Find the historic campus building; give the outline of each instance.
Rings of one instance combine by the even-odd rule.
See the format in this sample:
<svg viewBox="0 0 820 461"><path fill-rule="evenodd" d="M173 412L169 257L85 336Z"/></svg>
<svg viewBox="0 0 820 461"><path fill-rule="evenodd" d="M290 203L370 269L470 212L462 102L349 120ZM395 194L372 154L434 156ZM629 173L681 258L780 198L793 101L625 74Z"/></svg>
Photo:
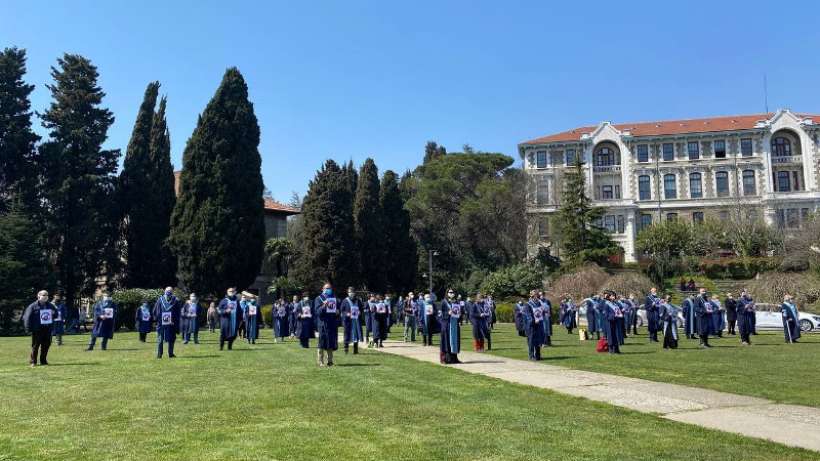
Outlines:
<svg viewBox="0 0 820 461"><path fill-rule="evenodd" d="M529 240L531 250L551 242L549 216L560 207L563 171L574 164L576 157L582 161L589 194L595 205L607 209L601 224L623 248L626 261L634 261L636 257L634 246L635 237L642 228L660 220L684 219L696 222L710 216L729 220L733 210L741 209L749 213L761 213L768 223L786 228L796 228L808 214L820 206L820 116L780 110L775 113L667 121L616 124L608 122L545 136L521 143L518 147L530 180L527 209L531 220Z"/></svg>

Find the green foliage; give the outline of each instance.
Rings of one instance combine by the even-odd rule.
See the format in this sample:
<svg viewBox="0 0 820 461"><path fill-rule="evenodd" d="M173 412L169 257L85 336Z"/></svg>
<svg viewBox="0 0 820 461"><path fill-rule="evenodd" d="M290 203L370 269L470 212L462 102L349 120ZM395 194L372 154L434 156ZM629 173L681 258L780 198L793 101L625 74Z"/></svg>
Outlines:
<svg viewBox="0 0 820 461"><path fill-rule="evenodd" d="M149 305L153 308L156 301L164 292L164 288L148 289L132 288L126 289L114 290L111 294L112 300L118 307L115 329L118 329L123 326L131 330L135 330L135 319L136 309L140 307L144 301L148 301ZM185 299L185 295L181 292L177 290L174 294L181 299Z"/></svg>
<svg viewBox="0 0 820 461"><path fill-rule="evenodd" d="M296 295L300 296L305 291L305 287L292 278L285 276L281 276L274 279L268 289L268 293L274 295L279 298L291 299L291 296Z"/></svg>
<svg viewBox="0 0 820 461"><path fill-rule="evenodd" d="M781 265L782 259L770 257L739 257L737 258L707 259L701 259L698 264L698 273L703 274L712 279L750 279L763 272L777 270Z"/></svg>
<svg viewBox="0 0 820 461"><path fill-rule="evenodd" d="M807 272L799 274L779 272L765 272L759 277L749 282L747 289L758 302L764 302L776 304L782 303L784 294L788 293L793 295L799 308L817 303L820 299L820 277L813 273Z"/></svg>
<svg viewBox="0 0 820 461"><path fill-rule="evenodd" d="M286 276L294 254L294 243L287 238L281 237L269 239L265 244L265 258L263 264L263 273L277 277Z"/></svg>
<svg viewBox="0 0 820 461"><path fill-rule="evenodd" d="M496 302L496 316L497 322L502 323L514 323L514 302Z"/></svg>
<svg viewBox="0 0 820 461"><path fill-rule="evenodd" d="M481 286L481 291L487 293L491 293L500 298L520 296L527 296L530 290L535 289L540 289L543 285L544 279L548 272L541 266L536 263L530 262L525 262L512 265L491 273L485 278Z"/></svg>
<svg viewBox="0 0 820 461"><path fill-rule="evenodd" d="M358 178L352 210L357 260L355 264L348 268L349 274L360 281L368 290L381 292L385 288L387 275L384 267L387 262L386 225L380 200L380 185L377 166L372 159L368 158L361 167Z"/></svg>
<svg viewBox="0 0 820 461"><path fill-rule="evenodd" d="M428 141L425 147L425 155L424 153L423 163L426 164L433 160L444 156L447 154L446 150L443 146L439 146L436 142L432 141Z"/></svg>
<svg viewBox="0 0 820 461"><path fill-rule="evenodd" d="M405 207L405 201L400 191L396 174L388 169L383 176L380 188L380 205L383 215L384 260L380 261L380 266L386 273L386 284L388 289L401 293L407 292L414 287L417 273L418 261L417 246L410 233L410 216Z"/></svg>
<svg viewBox="0 0 820 461"><path fill-rule="evenodd" d="M183 154L183 169L180 180L180 194L172 215L170 238L171 247L178 260L179 281L186 287L204 295L220 293L228 286L235 286L241 290L253 283L260 271L265 241L263 187L261 172L261 158L258 150L260 131L244 78L235 67L226 71L219 87L201 115Z"/></svg>

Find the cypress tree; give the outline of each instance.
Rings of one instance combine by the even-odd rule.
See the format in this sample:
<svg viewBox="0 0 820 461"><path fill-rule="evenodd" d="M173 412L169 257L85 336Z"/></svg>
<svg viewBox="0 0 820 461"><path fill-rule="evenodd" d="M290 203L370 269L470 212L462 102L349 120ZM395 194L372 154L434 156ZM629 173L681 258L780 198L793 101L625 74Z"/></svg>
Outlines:
<svg viewBox="0 0 820 461"><path fill-rule="evenodd" d="M176 202L175 181L173 167L171 160L171 149L170 136L166 119L166 109L167 101L166 97L162 97L157 111L154 117L150 137L149 155L151 160L153 184L152 191L154 219L154 233L157 237L158 250L154 254L156 258L154 286L167 286L176 284L177 261L170 248L169 241L171 217Z"/></svg>
<svg viewBox="0 0 820 461"><path fill-rule="evenodd" d="M26 84L23 80L26 70L26 51L15 48L6 48L0 54L0 212L10 210L12 196L21 203L23 208L32 211L37 208L36 189L38 175L35 144L40 138L32 131L30 95L35 86Z"/></svg>
<svg viewBox="0 0 820 461"><path fill-rule="evenodd" d="M50 71L55 84L46 86L52 92L53 102L41 117L45 128L50 130L48 141L40 146L40 154L45 165L43 191L46 211L44 220L48 247L57 263L57 274L60 285L65 292L67 305L72 305L74 297L82 293L90 295L95 287L95 279L100 275L110 275L120 258L115 246L119 229L119 213L115 206L116 171L120 150L103 150L109 126L114 122L114 116L109 110L100 106L105 94L97 84L98 72L89 60L79 55L65 54Z"/></svg>
<svg viewBox="0 0 820 461"><path fill-rule="evenodd" d="M259 149L260 131L245 81L238 69L230 68L226 72L218 89L200 116L196 127L186 146L183 157L183 169L180 180L180 194L172 213L170 239L171 249L177 258L179 279L185 287L203 294L221 294L227 286L235 286L242 290L252 284L260 271L265 240L263 190Z"/></svg>
<svg viewBox="0 0 820 461"><path fill-rule="evenodd" d="M383 241L389 250L386 260L387 286L391 289L403 294L414 288L417 272L418 256L416 243L411 236L410 217L404 206L404 199L400 190L397 175L389 169L383 176L380 191L380 207L382 211L384 223Z"/></svg>
<svg viewBox="0 0 820 461"><path fill-rule="evenodd" d="M380 186L377 167L372 159L368 157L362 166L359 174L353 209L354 232L359 259L357 265L361 283L365 283L369 290L383 291L385 283L385 262L384 231L381 206L379 201L380 191Z"/></svg>

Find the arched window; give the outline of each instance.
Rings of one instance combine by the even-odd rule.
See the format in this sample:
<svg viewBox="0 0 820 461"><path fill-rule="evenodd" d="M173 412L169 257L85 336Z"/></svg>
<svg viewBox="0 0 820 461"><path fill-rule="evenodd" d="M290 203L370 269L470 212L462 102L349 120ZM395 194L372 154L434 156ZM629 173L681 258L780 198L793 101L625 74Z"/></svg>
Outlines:
<svg viewBox="0 0 820 461"><path fill-rule="evenodd" d="M791 143L789 139L780 135L779 137L775 137L772 141L772 157L787 157L792 155Z"/></svg>
<svg viewBox="0 0 820 461"><path fill-rule="evenodd" d="M610 166L615 164L616 157L615 152L612 148L604 146L598 149L595 158L595 166Z"/></svg>
<svg viewBox="0 0 820 461"><path fill-rule="evenodd" d="M651 200L650 181L650 177L647 175L642 175L638 177L639 191L639 200Z"/></svg>
<svg viewBox="0 0 820 461"><path fill-rule="evenodd" d="M675 174L664 174L664 193L666 199L675 199L677 195L676 178Z"/></svg>
<svg viewBox="0 0 820 461"><path fill-rule="evenodd" d="M702 179L700 173L690 173L689 177L690 187L690 198L702 198L703 195L702 190Z"/></svg>

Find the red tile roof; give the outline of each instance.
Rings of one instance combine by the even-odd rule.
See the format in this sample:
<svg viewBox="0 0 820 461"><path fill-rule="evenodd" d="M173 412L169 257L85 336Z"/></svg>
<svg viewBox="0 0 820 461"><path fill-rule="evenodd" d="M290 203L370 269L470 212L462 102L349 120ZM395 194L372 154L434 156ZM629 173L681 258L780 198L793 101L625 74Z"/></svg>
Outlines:
<svg viewBox="0 0 820 461"><path fill-rule="evenodd" d="M301 210L297 208L286 205L265 196L264 201L264 212L269 213L291 215L300 214ZM179 188L181 171L174 171L175 183L175 190L177 195L179 195Z"/></svg>
<svg viewBox="0 0 820 461"><path fill-rule="evenodd" d="M619 131L628 130L633 137L672 135L728 131L753 129L758 121L770 119L775 113L746 115L726 116L696 119L615 124L611 125ZM582 135L592 133L598 126L587 126L538 138L523 142L524 145L579 141ZM803 118L812 118L820 123L820 115L794 114Z"/></svg>

